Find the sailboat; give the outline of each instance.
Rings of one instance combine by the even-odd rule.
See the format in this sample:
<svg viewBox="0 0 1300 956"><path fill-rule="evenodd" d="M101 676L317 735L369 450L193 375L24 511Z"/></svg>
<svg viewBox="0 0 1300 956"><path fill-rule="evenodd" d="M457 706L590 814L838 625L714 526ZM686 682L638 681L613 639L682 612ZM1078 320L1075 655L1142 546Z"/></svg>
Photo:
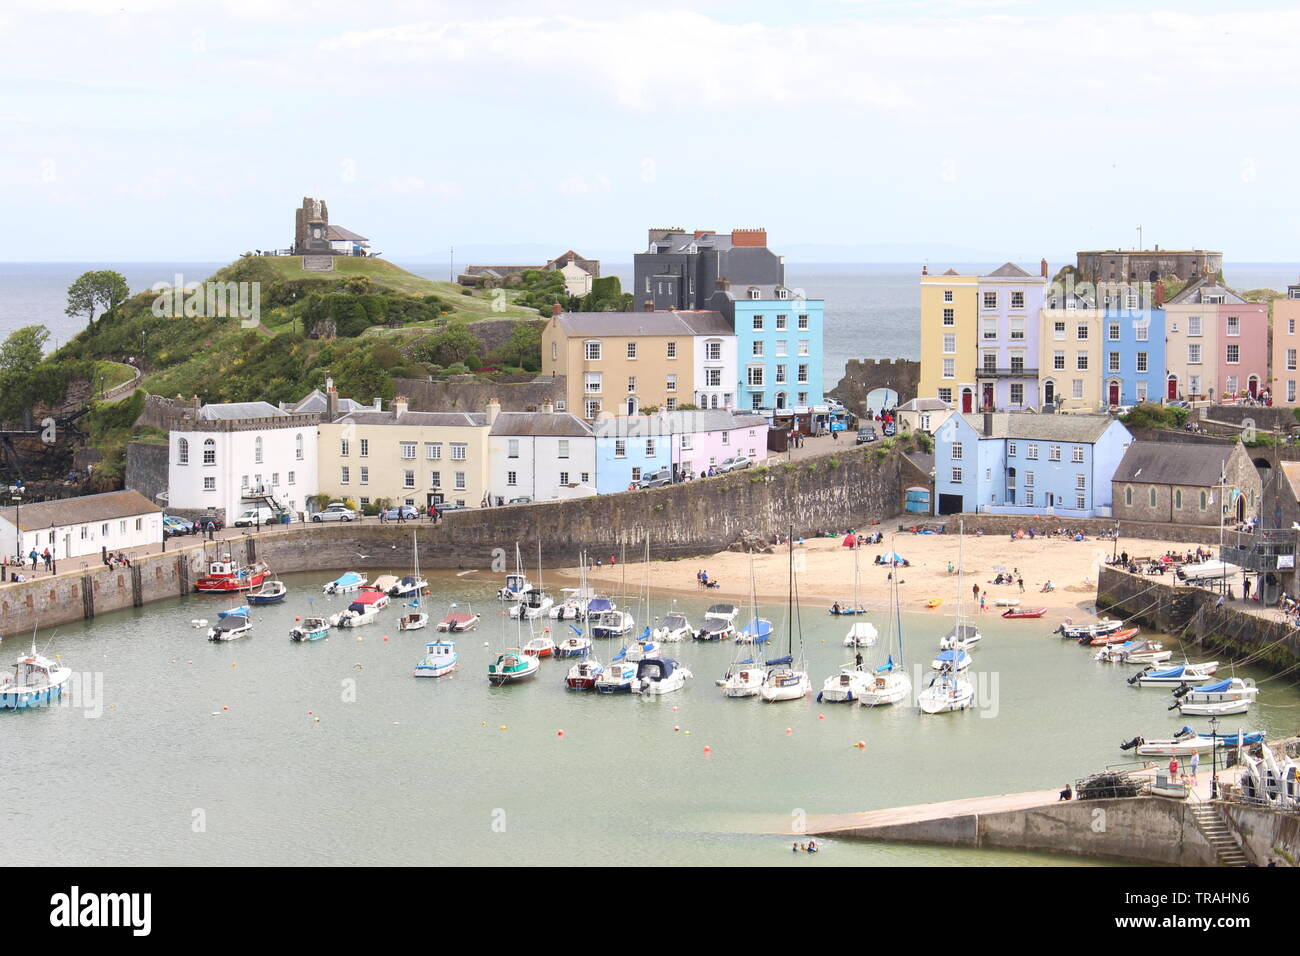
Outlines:
<svg viewBox="0 0 1300 956"><path fill-rule="evenodd" d="M892 579L891 597L892 601L890 625L897 640L898 661L889 653L885 662L870 672L870 679L858 695L859 706L878 706L898 703L910 697L912 690L911 679L905 671L904 661L903 632L897 574Z"/></svg>
<svg viewBox="0 0 1300 956"><path fill-rule="evenodd" d="M614 610L602 612L602 622L614 615L620 615L619 620L625 624L618 635L624 639L620 649L594 680L594 689L601 694L630 693L637 674L638 667L637 663L628 659L629 650L626 638L632 627L632 617L630 613ZM626 600L626 552L624 547L622 554L623 573L620 600ZM592 629L593 636L602 636L598 627L593 624ZM616 636L611 629L605 636Z"/></svg>
<svg viewBox="0 0 1300 956"><path fill-rule="evenodd" d="M771 702L799 699L811 692L811 682L807 673L802 666L802 635L796 596L797 587L794 570L793 531L791 526L789 541L789 592L786 623L788 639L786 656L765 662L768 668L758 694L764 701ZM794 633L799 630L801 659L796 666L793 650Z"/></svg>
<svg viewBox="0 0 1300 956"><path fill-rule="evenodd" d="M878 638L877 629L870 622L856 622L851 625L843 643L849 647L870 647L875 645ZM853 550L854 560L854 593L852 603L846 606L836 602L829 611L834 615L855 615L864 614L865 610L860 601L859 549L856 545Z"/></svg>
<svg viewBox="0 0 1300 956"><path fill-rule="evenodd" d="M627 661L640 661L658 657L662 646L654 637L652 627L647 623L633 644L628 647L626 657ZM647 531L643 569L643 577L639 598L639 608L643 620L650 621L650 601L648 579L648 573L650 553L649 535Z"/></svg>
<svg viewBox="0 0 1300 956"><path fill-rule="evenodd" d="M538 543L539 579L537 586L528 589L522 594L519 603L510 608L509 614L512 618L522 616L532 619L548 616L550 611L554 604L553 598L545 592L542 581L541 553L541 544L540 539ZM522 574L522 566L520 562L518 544L517 546L517 566Z"/></svg>
<svg viewBox="0 0 1300 956"><path fill-rule="evenodd" d="M406 604L412 611L401 616L398 623L399 630L406 631L423 629L428 625L429 614L423 610L422 595L428 584L419 574L418 545L414 529L412 533L413 545L413 575L402 578L398 585L388 590L389 596L404 596L410 593L414 597ZM447 630L440 625L439 630Z"/></svg>
<svg viewBox="0 0 1300 956"><path fill-rule="evenodd" d="M765 626L761 639L742 642L738 639L737 651L723 678L718 682L727 697L746 697L758 695L767 675L766 668L759 663L752 649L747 651L740 649L740 643L758 644L766 641L770 636L772 628L771 623L759 617L757 606L756 585L752 552L749 557L752 622L747 631L756 634L761 624Z"/></svg>
<svg viewBox="0 0 1300 956"><path fill-rule="evenodd" d="M535 676L540 667L540 660L535 656L526 655L521 647L505 647L488 666L488 681L494 685L517 683L528 680ZM505 643L506 616L502 614L502 643ZM517 638L523 636L517 629ZM521 627L522 621L516 627Z"/></svg>
<svg viewBox="0 0 1300 956"><path fill-rule="evenodd" d="M963 657L969 665L969 658L964 649L952 648L941 652L936 662L938 674L918 696L918 705L924 714L935 714L966 709L973 703L974 686L967 676L961 673L961 661ZM961 635L966 624L962 615L963 595L963 553L964 521L959 527L959 550L957 574L957 602L954 627L949 636ZM945 660L943 655L949 655L952 660Z"/></svg>

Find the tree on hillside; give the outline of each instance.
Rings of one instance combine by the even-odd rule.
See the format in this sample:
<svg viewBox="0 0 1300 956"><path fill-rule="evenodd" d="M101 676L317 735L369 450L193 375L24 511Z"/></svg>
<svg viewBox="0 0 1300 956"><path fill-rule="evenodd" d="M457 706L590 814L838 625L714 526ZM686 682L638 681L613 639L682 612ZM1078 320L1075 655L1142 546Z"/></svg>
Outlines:
<svg viewBox="0 0 1300 956"><path fill-rule="evenodd" d="M43 348L50 335L44 326L28 326L19 329L10 334L0 346L0 373L30 374L40 362L43 356Z"/></svg>
<svg viewBox="0 0 1300 956"><path fill-rule="evenodd" d="M88 322L88 328L93 332L95 328L94 321L96 310L107 312L126 300L129 295L129 286L121 274L112 270L97 270L84 273L71 284L68 290L68 304L64 312L70 316L85 314Z"/></svg>
<svg viewBox="0 0 1300 956"><path fill-rule="evenodd" d="M419 360L446 367L457 364L463 364L471 368L481 364L479 357L481 348L481 342L461 324L456 323L448 326L444 331L424 338L415 346L414 355Z"/></svg>
<svg viewBox="0 0 1300 956"><path fill-rule="evenodd" d="M494 351L492 360L500 364L521 368L526 371L541 371L541 335L539 326L534 321L519 321L513 327L510 339Z"/></svg>

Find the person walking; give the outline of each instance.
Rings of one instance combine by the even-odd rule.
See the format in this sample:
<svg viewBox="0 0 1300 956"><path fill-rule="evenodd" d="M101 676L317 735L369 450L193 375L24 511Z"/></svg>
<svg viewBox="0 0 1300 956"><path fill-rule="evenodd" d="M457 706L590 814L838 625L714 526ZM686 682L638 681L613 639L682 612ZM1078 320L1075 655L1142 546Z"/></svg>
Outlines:
<svg viewBox="0 0 1300 956"><path fill-rule="evenodd" d="M48 547L46 547L43 552L42 556L46 571L49 572L51 569L52 556Z"/></svg>
<svg viewBox="0 0 1300 956"><path fill-rule="evenodd" d="M981 592L979 601L980 611L982 612L986 610L986 599L985 594Z"/></svg>
<svg viewBox="0 0 1300 956"><path fill-rule="evenodd" d="M980 595L980 590L978 584L974 584L972 587L973 598L977 600Z"/></svg>
<svg viewBox="0 0 1300 956"><path fill-rule="evenodd" d="M35 572L37 564L38 558L38 554L34 546L29 555L31 561L32 567L32 571Z"/></svg>
<svg viewBox="0 0 1300 956"><path fill-rule="evenodd" d="M1246 601L1250 600L1251 585L1252 583L1250 579L1243 576L1243 600Z"/></svg>
<svg viewBox="0 0 1300 956"><path fill-rule="evenodd" d="M1196 785L1200 759L1199 752L1194 752L1191 758L1190 765L1190 781L1193 786Z"/></svg>
<svg viewBox="0 0 1300 956"><path fill-rule="evenodd" d="M1022 576L1017 578L1018 582L1019 592L1023 594L1025 592L1025 588L1023 578Z"/></svg>

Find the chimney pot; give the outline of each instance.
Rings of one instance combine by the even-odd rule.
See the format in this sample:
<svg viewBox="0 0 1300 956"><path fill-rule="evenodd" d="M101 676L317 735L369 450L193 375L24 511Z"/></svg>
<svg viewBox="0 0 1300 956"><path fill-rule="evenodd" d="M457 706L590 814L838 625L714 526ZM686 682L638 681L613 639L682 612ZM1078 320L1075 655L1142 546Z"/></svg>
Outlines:
<svg viewBox="0 0 1300 956"><path fill-rule="evenodd" d="M409 405L407 397L403 396L399 396L394 398L394 409L399 416L408 411Z"/></svg>
<svg viewBox="0 0 1300 956"><path fill-rule="evenodd" d="M383 411L383 402L382 397L373 397L373 411Z"/></svg>
<svg viewBox="0 0 1300 956"><path fill-rule="evenodd" d="M552 312L553 316L558 316L562 314L562 309L560 304L557 300L557 302L553 303Z"/></svg>
<svg viewBox="0 0 1300 956"><path fill-rule="evenodd" d="M487 422L489 426L493 425L499 416L501 409L500 403L497 398L493 397L489 401L486 406L486 410Z"/></svg>
<svg viewBox="0 0 1300 956"><path fill-rule="evenodd" d="M1040 261L1040 273L1042 277L1046 278L1048 275L1048 262L1044 257Z"/></svg>

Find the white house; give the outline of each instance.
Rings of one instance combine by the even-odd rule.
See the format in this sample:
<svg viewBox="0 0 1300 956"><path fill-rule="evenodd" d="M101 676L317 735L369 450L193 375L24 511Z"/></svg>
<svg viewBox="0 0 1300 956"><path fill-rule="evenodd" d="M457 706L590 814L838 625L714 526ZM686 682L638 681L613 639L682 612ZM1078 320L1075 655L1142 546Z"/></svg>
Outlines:
<svg viewBox="0 0 1300 956"><path fill-rule="evenodd" d="M308 512L308 500L318 492L317 453L318 415L292 415L265 402L206 404L196 414L175 424L170 434L168 512L188 517L211 515L231 524L243 510L260 506L283 508L295 514Z"/></svg>
<svg viewBox="0 0 1300 956"><path fill-rule="evenodd" d="M694 338L694 374L695 392L694 403L701 409L731 409L736 407L735 383L738 379L737 336L729 331L711 335L708 329L699 328Z"/></svg>
<svg viewBox="0 0 1300 956"><path fill-rule="evenodd" d="M41 554L47 547L56 560L100 554L103 547L113 551L145 545L160 545L163 539L160 507L138 492L128 490L20 505L16 508L6 506L0 512L0 550L7 554L15 553L25 558L33 549Z"/></svg>
<svg viewBox="0 0 1300 956"><path fill-rule="evenodd" d="M901 431L923 431L933 435L954 412L953 404L937 398L914 398L897 406L894 411Z"/></svg>
<svg viewBox="0 0 1300 956"><path fill-rule="evenodd" d="M538 412L502 412L498 414L489 433L489 497L494 505L504 504L516 498L527 497L537 501L572 497L596 491L596 442L592 426L569 412L552 412L548 405Z"/></svg>

